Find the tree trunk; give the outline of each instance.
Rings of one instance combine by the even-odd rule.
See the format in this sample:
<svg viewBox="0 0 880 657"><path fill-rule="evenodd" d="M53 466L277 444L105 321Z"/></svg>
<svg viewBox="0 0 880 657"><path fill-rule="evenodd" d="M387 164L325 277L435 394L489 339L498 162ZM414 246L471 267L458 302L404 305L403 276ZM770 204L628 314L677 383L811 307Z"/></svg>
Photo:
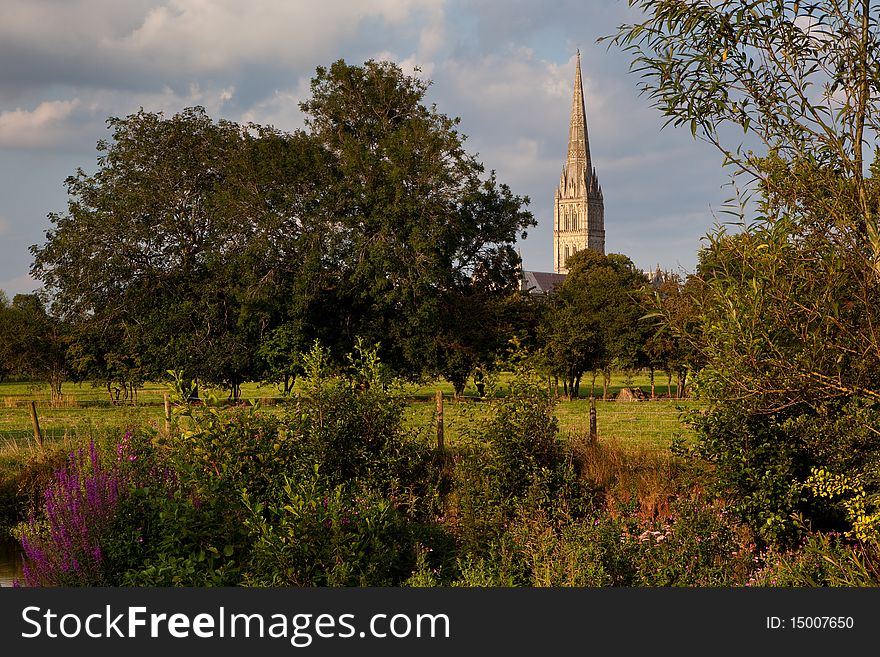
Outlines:
<svg viewBox="0 0 880 657"><path fill-rule="evenodd" d="M653 366L649 368L649 372L651 391L651 398L652 400L656 399L655 388L655 371Z"/></svg>
<svg viewBox="0 0 880 657"><path fill-rule="evenodd" d="M474 381L477 392L479 397L482 398L485 396L485 381L483 372L482 368L477 368L474 374Z"/></svg>
<svg viewBox="0 0 880 657"><path fill-rule="evenodd" d="M62 387L63 379L60 374L53 373L50 380L51 398L51 402L53 406L60 406L63 400Z"/></svg>

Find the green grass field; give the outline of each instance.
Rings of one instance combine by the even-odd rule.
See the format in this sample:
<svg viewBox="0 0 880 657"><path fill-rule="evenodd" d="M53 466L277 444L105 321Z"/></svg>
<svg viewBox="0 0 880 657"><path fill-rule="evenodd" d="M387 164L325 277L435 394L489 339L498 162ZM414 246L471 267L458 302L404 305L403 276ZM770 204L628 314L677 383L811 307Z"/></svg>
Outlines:
<svg viewBox="0 0 880 657"><path fill-rule="evenodd" d="M23 449L34 443L29 403L36 400L40 427L45 441L86 439L96 432L150 424L158 428L163 426L163 398L166 388L160 384L147 384L138 391L137 404L112 404L105 389L88 384L64 384L64 405L54 407L50 405L48 387L40 384L0 382L0 448L5 451ZM690 434L680 421L681 410L694 407L695 402L660 399L654 401L634 402L597 401L597 426L600 440L621 442L637 446L659 449L668 448L676 436L687 438ZM445 394L444 415L445 441L450 446L479 432L486 419L487 402L475 400L476 390L467 388L464 400L452 400L452 387L444 380L421 386L408 386L404 392L410 399L406 422L426 440L436 440L434 392L439 389ZM555 411L562 435L571 437L586 436L589 431L589 400L584 398L575 401L559 400ZM268 412L280 412L283 405L273 406L281 394L274 385L243 385L243 398L261 400ZM650 388L647 376L637 377L631 382L625 382L619 375L612 380L609 397L614 397L625 383L632 383L648 393ZM496 391L503 395L510 378L501 376ZM657 394L665 393L665 386L657 385ZM220 391L214 391L222 400L226 396ZM588 384L581 394L590 394Z"/></svg>

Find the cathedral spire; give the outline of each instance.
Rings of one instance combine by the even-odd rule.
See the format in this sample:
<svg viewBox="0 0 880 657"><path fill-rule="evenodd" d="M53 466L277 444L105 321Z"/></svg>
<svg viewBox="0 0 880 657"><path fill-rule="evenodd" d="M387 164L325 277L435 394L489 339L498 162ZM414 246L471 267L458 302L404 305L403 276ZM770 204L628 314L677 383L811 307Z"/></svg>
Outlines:
<svg viewBox="0 0 880 657"><path fill-rule="evenodd" d="M582 178L585 171L588 176L592 168L590 158L589 142L586 124L586 118L581 69L581 60L579 49L577 54L575 75L571 109L567 164L572 173L581 174L577 177Z"/></svg>
<svg viewBox="0 0 880 657"><path fill-rule="evenodd" d="M586 121L580 54L578 49L571 109L567 158L563 166L560 182L555 194L554 223L554 272L567 274L567 262L570 256L586 248L605 254L604 199L595 169L592 165Z"/></svg>

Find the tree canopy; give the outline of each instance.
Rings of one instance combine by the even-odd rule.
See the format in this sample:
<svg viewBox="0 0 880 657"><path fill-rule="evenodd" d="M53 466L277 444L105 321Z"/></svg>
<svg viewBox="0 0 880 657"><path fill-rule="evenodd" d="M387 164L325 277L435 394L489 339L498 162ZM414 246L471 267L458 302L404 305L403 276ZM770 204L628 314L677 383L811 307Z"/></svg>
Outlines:
<svg viewBox="0 0 880 657"><path fill-rule="evenodd" d="M871 484L868 495L876 493L880 427L880 350L874 328L880 318L880 262L878 165L867 167L880 127L880 9L874 0L676 2L669 0L630 0L645 16L644 22L622 26L613 40L634 55L633 68L642 75L643 89L672 124L688 125L693 133L718 147L740 181L747 175L746 197L730 209L739 226L721 228L709 237L686 300L697 312L689 330L705 364L697 383L701 394L713 402L710 412L694 416L701 453L716 463L720 486L767 540L792 538L797 513L819 528L840 519L840 508L811 494L808 483L818 467Z"/></svg>
<svg viewBox="0 0 880 657"><path fill-rule="evenodd" d="M490 302L516 289L519 260L513 247L517 236L534 223L525 199L514 195L464 149L464 137L456 130L457 121L424 104L428 83L403 73L394 63L370 61L357 67L341 61L317 70L310 99L301 104L308 130L287 134L268 127L212 120L202 108L190 108L170 117L145 111L107 121L113 137L98 144L97 172L90 174L81 169L67 179L68 212L53 214L45 244L34 246L32 274L44 283L55 311L76 329L73 363L82 376L131 382L163 376L169 368L237 392L240 383L266 376L289 383L301 367L296 358L317 338L339 359L352 351L357 338L380 345L383 360L399 373L413 376L444 371L447 332L455 330L443 308L462 299Z"/></svg>
<svg viewBox="0 0 880 657"><path fill-rule="evenodd" d="M628 257L618 254L603 255L588 249L575 253L568 262L569 272L564 282L552 295L542 323L541 334L546 359L553 373L563 379L566 391L572 398L577 397L581 378L585 372L607 370L613 363L623 368L634 368L640 364L640 353L647 337L648 325L640 319L645 314L641 296L647 283L646 277L634 267Z"/></svg>

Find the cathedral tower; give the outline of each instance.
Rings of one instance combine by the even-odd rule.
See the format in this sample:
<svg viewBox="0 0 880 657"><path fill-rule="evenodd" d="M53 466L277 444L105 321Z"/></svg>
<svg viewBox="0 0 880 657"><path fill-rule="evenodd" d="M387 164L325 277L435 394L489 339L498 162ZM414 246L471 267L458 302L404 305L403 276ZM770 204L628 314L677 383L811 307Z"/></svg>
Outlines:
<svg viewBox="0 0 880 657"><path fill-rule="evenodd" d="M604 203L601 187L591 161L586 121L579 51L578 50L571 112L567 160L563 167L559 185L555 193L554 216L554 272L567 274L567 259L578 251L589 248L605 254Z"/></svg>

